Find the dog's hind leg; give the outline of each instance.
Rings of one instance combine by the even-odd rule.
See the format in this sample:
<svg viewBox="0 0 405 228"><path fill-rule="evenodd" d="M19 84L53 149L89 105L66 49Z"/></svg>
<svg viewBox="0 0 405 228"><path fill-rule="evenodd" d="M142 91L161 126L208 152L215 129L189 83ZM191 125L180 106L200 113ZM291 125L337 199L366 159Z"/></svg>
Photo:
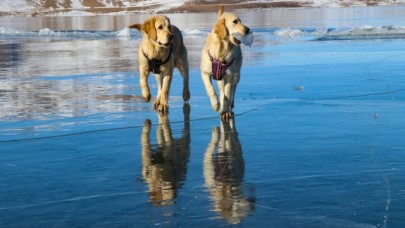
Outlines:
<svg viewBox="0 0 405 228"><path fill-rule="evenodd" d="M233 110L234 106L235 95L237 84L233 84L231 89L230 102L230 110Z"/></svg>
<svg viewBox="0 0 405 228"><path fill-rule="evenodd" d="M189 83L189 69L187 57L187 52L185 47L183 45L182 51L180 54L180 55L175 61L175 65L178 69L183 78L183 92L182 97L183 95L183 99L186 103L190 98Z"/></svg>
<svg viewBox="0 0 405 228"><path fill-rule="evenodd" d="M237 85L239 82L240 74L237 73L233 75L232 81L230 100L231 98L230 105L231 105L230 108L232 111L234 107L235 94L236 94Z"/></svg>

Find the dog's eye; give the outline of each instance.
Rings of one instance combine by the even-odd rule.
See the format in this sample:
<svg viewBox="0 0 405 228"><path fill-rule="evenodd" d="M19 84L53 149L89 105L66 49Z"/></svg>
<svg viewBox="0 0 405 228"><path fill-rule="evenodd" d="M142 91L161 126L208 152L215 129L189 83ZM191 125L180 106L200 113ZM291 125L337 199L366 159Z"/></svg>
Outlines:
<svg viewBox="0 0 405 228"><path fill-rule="evenodd" d="M161 25L157 28L161 30L162 28L163 30L163 26Z"/></svg>
<svg viewBox="0 0 405 228"><path fill-rule="evenodd" d="M237 24L238 22L238 20L234 20L233 23L233 24Z"/></svg>

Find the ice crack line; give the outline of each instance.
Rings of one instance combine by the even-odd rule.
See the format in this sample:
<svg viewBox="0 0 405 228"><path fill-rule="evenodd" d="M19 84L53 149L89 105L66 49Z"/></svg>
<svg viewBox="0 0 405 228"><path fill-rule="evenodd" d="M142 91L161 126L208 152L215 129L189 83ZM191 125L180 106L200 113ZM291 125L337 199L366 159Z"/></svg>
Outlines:
<svg viewBox="0 0 405 228"><path fill-rule="evenodd" d="M41 137L27 138L20 139L4 140L0 141L0 143L16 142L25 141L36 140L40 140L47 139L64 137L80 135L85 134L101 132L108 131L121 130L137 128L142 128L143 126L139 125L135 126L131 126L112 128L104 129L100 129L87 131L57 135ZM210 117L200 118L192 120L189 120L189 122L199 121L218 118L217 116L213 117ZM251 109L244 112L237 114L235 114L235 116L239 116L244 115L250 112L257 110L258 109ZM184 121L182 121L174 121L170 123L180 123Z"/></svg>
<svg viewBox="0 0 405 228"><path fill-rule="evenodd" d="M371 150L370 154L375 167L376 167L378 172L382 179L385 185L386 193L386 201L384 210L385 210L383 218L383 227L387 227L389 216L388 216L390 208L391 198L391 192L390 181L387 174L386 174L381 166L381 164L379 164L378 160L375 155L376 151L377 143L382 136L386 128L386 123L387 119L384 119L381 129L378 133L371 145Z"/></svg>
<svg viewBox="0 0 405 228"><path fill-rule="evenodd" d="M93 199L107 197L116 196L120 196L137 194L144 193L142 192L124 192L120 193L116 193L101 195L97 195L81 197L60 200L47 202L43 203L33 204L24 205L8 207L4 207L0 208L0 210L20 209L31 208L29 207L45 206L47 205L61 203L79 201Z"/></svg>

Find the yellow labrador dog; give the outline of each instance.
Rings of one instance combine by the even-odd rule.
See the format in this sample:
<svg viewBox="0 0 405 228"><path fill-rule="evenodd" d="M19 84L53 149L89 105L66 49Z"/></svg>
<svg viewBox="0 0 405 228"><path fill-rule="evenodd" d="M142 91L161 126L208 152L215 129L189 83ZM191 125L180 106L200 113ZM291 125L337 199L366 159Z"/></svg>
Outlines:
<svg viewBox="0 0 405 228"><path fill-rule="evenodd" d="M157 94L156 99L154 102L154 107L161 112L168 112L168 98L174 67L177 67L183 78L183 99L185 102L189 100L190 96L189 87L189 73L186 48L183 42L183 38L179 29L175 26L171 24L168 17L160 15L149 17L143 24L133 24L128 27L131 28L135 28L142 32L143 36L138 52L139 57L140 83L142 91L142 95L146 102L149 102L151 98L150 89L148 83L148 77L150 72L154 73L157 81Z"/></svg>
<svg viewBox="0 0 405 228"><path fill-rule="evenodd" d="M233 115L232 110L234 106L234 99L236 88L240 78L240 73L242 62L242 53L239 40L232 35L235 33L239 33L246 36L249 32L249 28L245 26L235 14L231 13L223 12L223 5L218 11L218 18L215 26L207 38L205 46L203 49L200 69L202 79L214 111L218 111L220 108L220 116L224 119L230 119ZM216 79L220 95L220 102L219 102L212 83L212 79Z"/></svg>

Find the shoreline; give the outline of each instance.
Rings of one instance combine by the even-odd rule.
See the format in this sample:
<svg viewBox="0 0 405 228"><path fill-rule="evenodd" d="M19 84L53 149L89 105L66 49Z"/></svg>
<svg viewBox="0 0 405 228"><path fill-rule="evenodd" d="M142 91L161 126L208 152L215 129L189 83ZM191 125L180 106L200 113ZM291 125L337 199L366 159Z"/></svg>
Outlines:
<svg viewBox="0 0 405 228"><path fill-rule="evenodd" d="M139 6L133 6L125 7L121 5L115 6L102 6L99 4L88 3L80 8L64 7L66 8L59 8L47 5L41 6L30 10L14 11L0 11L0 16L20 16L24 17L49 16L63 16L76 15L81 16L89 15L120 14L128 14L132 13L147 14L170 13L197 13L216 12L221 5L224 5L227 10L255 10L277 8L334 8L357 7L382 6L405 5L405 1L386 1L384 2L365 0L353 2L354 1L339 1L339 3L333 3L323 4L306 1L286 1L264 2L249 2L237 1L223 0L219 3L200 0L199 1L187 2L179 6L168 8L160 4Z"/></svg>

